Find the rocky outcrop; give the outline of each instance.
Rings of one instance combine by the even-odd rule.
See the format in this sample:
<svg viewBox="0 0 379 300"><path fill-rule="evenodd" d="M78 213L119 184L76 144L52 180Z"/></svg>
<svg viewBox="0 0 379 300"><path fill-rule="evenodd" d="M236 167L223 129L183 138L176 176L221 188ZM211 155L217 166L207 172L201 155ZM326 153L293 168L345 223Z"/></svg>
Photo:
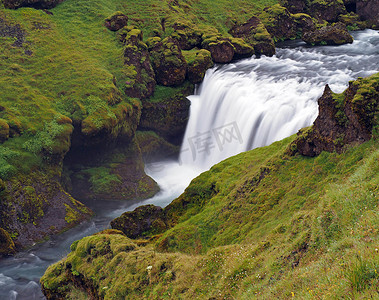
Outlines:
<svg viewBox="0 0 379 300"><path fill-rule="evenodd" d="M22 7L31 7L39 9L47 9L55 7L55 6L64 1L65 0L3 0L3 1L5 8L16 9Z"/></svg>
<svg viewBox="0 0 379 300"><path fill-rule="evenodd" d="M162 208L154 205L145 205L143 206L137 207L134 211L130 212L125 212L119 217L111 221L111 227L118 230L122 231L127 237L132 238L142 237L148 234L155 234L160 233L166 229L165 219L164 214Z"/></svg>
<svg viewBox="0 0 379 300"><path fill-rule="evenodd" d="M319 29L313 31L305 32L302 38L307 44L314 45L339 45L343 44L352 43L353 39L347 30L345 25L341 23L337 23L336 25L323 27Z"/></svg>
<svg viewBox="0 0 379 300"><path fill-rule="evenodd" d="M149 49L156 78L157 83L166 86L176 86L181 85L185 81L187 69L187 65L185 60L182 54L180 49L174 40L170 38L167 38L162 41L155 44L153 48Z"/></svg>
<svg viewBox="0 0 379 300"><path fill-rule="evenodd" d="M281 5L285 7L293 14L302 13L306 11L307 7L307 1L301 0L281 0L280 3Z"/></svg>
<svg viewBox="0 0 379 300"><path fill-rule="evenodd" d="M0 228L0 258L4 256L6 256L14 254L16 252L15 245L11 237L7 231L2 228Z"/></svg>
<svg viewBox="0 0 379 300"><path fill-rule="evenodd" d="M109 30L113 31L117 31L127 25L128 17L124 14L121 12L117 12L105 19L104 26L108 28Z"/></svg>
<svg viewBox="0 0 379 300"><path fill-rule="evenodd" d="M275 47L274 42L271 36L268 32L265 26L258 17L252 17L246 22L241 24L237 24L233 26L229 32L234 37L243 39L248 44L253 47L256 55L262 55L271 56L275 54Z"/></svg>
<svg viewBox="0 0 379 300"><path fill-rule="evenodd" d="M379 83L379 76L375 75L370 77L352 82L351 81L348 88L343 94L334 94L327 85L322 96L318 101L319 105L319 114L312 127L305 132L300 132L299 137L295 142L297 150L300 154L307 156L314 156L319 155L322 151L326 151L330 152L334 151L341 152L346 145L363 143L371 138L373 133L373 129L378 126Z"/></svg>
<svg viewBox="0 0 379 300"><path fill-rule="evenodd" d="M187 85L172 91L172 95L164 95L160 98L157 94L154 98L154 102L148 99L142 101L143 108L139 125L139 129L144 130L151 130L163 137L168 141L176 145L180 145L181 144L189 116L190 101L186 97L193 93L193 85Z"/></svg>
<svg viewBox="0 0 379 300"><path fill-rule="evenodd" d="M183 51L184 56L186 60L188 66L187 73L187 77L190 82L195 84L200 83L203 79L205 75L206 70L212 67L214 64L212 60L211 53L207 50L201 49L199 50Z"/></svg>
<svg viewBox="0 0 379 300"><path fill-rule="evenodd" d="M43 171L44 173L36 171L26 176L21 174L17 177L5 182L4 189L1 193L0 209L1 213L0 227L6 230L12 238L13 243L6 239L11 254L15 248L20 249L30 246L37 241L41 241L46 238L78 224L92 215L92 211L70 196L63 188L59 182L59 175L52 176L56 170L51 169ZM16 247L12 246L14 241Z"/></svg>
<svg viewBox="0 0 379 300"><path fill-rule="evenodd" d="M67 168L70 168L71 178L71 192L73 196L79 199L92 200L126 200L130 201L148 198L152 196L159 191L159 188L154 180L145 174L141 151L135 139L126 144L119 144L115 146L106 146L94 148L80 148L74 149L68 155L65 161Z"/></svg>
<svg viewBox="0 0 379 300"><path fill-rule="evenodd" d="M379 0L369 0L371 1L365 0L359 0L357 1L356 2L356 11L359 16L364 20L371 21L369 22L374 24L373 25L377 26L378 29L379 25Z"/></svg>
<svg viewBox="0 0 379 300"><path fill-rule="evenodd" d="M125 43L124 56L124 63L125 67L124 71L126 76L125 92L127 96L144 99L152 95L156 84L154 71L151 63L147 45L142 42L142 31L131 26L129 27L125 27L119 34L121 41Z"/></svg>
<svg viewBox="0 0 379 300"><path fill-rule="evenodd" d="M310 4L308 9L308 13L312 16L316 18L321 20L325 20L329 22L334 22L338 21L338 15L342 15L347 13L346 9L342 0L313 0Z"/></svg>

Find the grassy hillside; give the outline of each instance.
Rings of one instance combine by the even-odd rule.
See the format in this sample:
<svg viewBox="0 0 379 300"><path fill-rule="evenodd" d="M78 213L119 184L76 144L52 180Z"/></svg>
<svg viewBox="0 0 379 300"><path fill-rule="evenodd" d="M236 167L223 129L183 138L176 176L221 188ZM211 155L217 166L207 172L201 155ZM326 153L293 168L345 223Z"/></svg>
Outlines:
<svg viewBox="0 0 379 300"><path fill-rule="evenodd" d="M339 298L343 295L349 299L373 299L378 296L379 283L378 220L379 158L378 141L374 140L347 150L341 154L323 152L320 156L313 158L286 155L288 149L295 136L269 146L247 152L225 160L193 180L183 195L172 203L186 203L186 210L179 219L177 225L147 246L141 241L132 241L118 234L102 234L85 238L72 246L72 251L66 259L50 267L40 282L47 291L64 291L63 282L76 282L81 279L94 288L94 293L108 299L118 299L125 296L129 299L140 297L148 299L256 299L328 299ZM170 211L179 211L179 205Z"/></svg>

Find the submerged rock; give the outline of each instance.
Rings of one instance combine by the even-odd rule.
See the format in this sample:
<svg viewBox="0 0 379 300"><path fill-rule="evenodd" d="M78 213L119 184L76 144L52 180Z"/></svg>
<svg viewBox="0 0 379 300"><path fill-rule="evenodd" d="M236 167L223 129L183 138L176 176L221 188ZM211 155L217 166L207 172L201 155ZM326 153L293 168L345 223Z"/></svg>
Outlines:
<svg viewBox="0 0 379 300"><path fill-rule="evenodd" d="M319 155L322 151L326 151L330 152L334 151L341 152L345 145L356 143L360 144L371 139L375 126L377 129L378 123L377 117L378 113L379 93L379 75L373 75L373 76L355 81L350 82L348 89L343 94L334 94L327 85L322 96L318 101L319 105L319 114L313 125L313 127L304 133L300 132L300 136L295 142L297 150L300 154L307 156L314 156Z"/></svg>
<svg viewBox="0 0 379 300"><path fill-rule="evenodd" d="M345 25L341 23L337 23L336 25L323 27L319 29L313 31L305 32L302 38L307 44L316 45L338 45L350 43L353 43L353 39L347 30Z"/></svg>

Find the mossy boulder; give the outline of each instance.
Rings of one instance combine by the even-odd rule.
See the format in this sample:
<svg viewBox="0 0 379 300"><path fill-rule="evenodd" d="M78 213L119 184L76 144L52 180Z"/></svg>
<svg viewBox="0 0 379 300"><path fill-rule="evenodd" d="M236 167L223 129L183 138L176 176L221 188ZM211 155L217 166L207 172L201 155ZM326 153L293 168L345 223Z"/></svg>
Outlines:
<svg viewBox="0 0 379 300"><path fill-rule="evenodd" d="M239 38L230 38L229 40L233 46L235 51L234 58L234 59L238 59L251 57L254 53L254 47L246 43L243 39Z"/></svg>
<svg viewBox="0 0 379 300"><path fill-rule="evenodd" d="M247 22L239 24L234 25L229 32L233 37L240 38L244 40L248 44L253 47L256 55L260 55L273 56L275 53L275 47L273 39L260 19L256 17L251 17Z"/></svg>
<svg viewBox="0 0 379 300"><path fill-rule="evenodd" d="M312 128L305 132L300 132L299 137L295 142L297 150L300 154L308 156L314 156L319 155L322 151L326 151L330 152L335 151L340 152L344 149L345 145L352 144L359 144L369 140L378 130L379 77L377 74L370 77L350 82L347 90L341 94L334 94L327 85L322 96L318 101L319 105L319 114L314 123Z"/></svg>
<svg viewBox="0 0 379 300"><path fill-rule="evenodd" d="M0 258L3 256L5 256L13 254L16 252L15 245L10 235L7 231L2 228L0 228Z"/></svg>
<svg viewBox="0 0 379 300"><path fill-rule="evenodd" d="M150 50L150 54L152 59L152 63L157 83L166 86L176 86L180 85L185 81L187 69L187 64L176 41L171 38L167 38L162 41L158 43Z"/></svg>
<svg viewBox="0 0 379 300"><path fill-rule="evenodd" d="M341 22L345 24L347 26L348 30L362 30L367 28L368 27L368 23L366 21L362 21L359 15L355 13L351 12L345 15L340 15L339 18L339 22Z"/></svg>
<svg viewBox="0 0 379 300"><path fill-rule="evenodd" d="M121 12L118 11L107 18L105 19L104 26L108 28L109 30L113 31L117 31L124 27L125 26L127 26L128 18L126 15Z"/></svg>
<svg viewBox="0 0 379 300"><path fill-rule="evenodd" d="M181 145L189 117L190 102L186 97L193 93L193 85L188 84L184 86L176 88L168 88L173 90L168 91L162 90L163 95L158 95L158 92L152 99L146 99L142 101L143 108L139 125L139 129L144 130L152 130L170 142L176 145ZM162 87L164 89L168 89L166 88Z"/></svg>
<svg viewBox="0 0 379 300"><path fill-rule="evenodd" d="M260 19L263 23L268 31L274 39L276 41L284 40L296 37L297 25L294 18L288 9L278 4L265 8L259 16Z"/></svg>
<svg viewBox="0 0 379 300"><path fill-rule="evenodd" d="M175 31L170 37L176 41L178 45L181 50L189 50L194 48L200 45L201 43L201 33L191 28L186 27L182 29L176 29Z"/></svg>
<svg viewBox="0 0 379 300"><path fill-rule="evenodd" d="M229 63L233 58L235 53L235 49L232 43L227 39L222 37L217 36L213 36L202 41L202 48L203 48L207 50L211 53L212 60L217 63Z"/></svg>
<svg viewBox="0 0 379 300"><path fill-rule="evenodd" d="M304 33L302 37L303 41L304 41L308 44L313 45L339 45L343 44L352 43L353 39L347 30L346 26L342 23L337 23L329 27L329 25L313 31L309 31Z"/></svg>
<svg viewBox="0 0 379 300"><path fill-rule="evenodd" d="M145 205L137 208L131 212L125 212L119 217L111 221L111 227L118 230L122 231L127 237L132 238L140 238L146 235L151 234L157 234L163 232L166 228L164 213L162 208L154 205Z"/></svg>
<svg viewBox="0 0 379 300"><path fill-rule="evenodd" d="M3 0L3 1L5 8L16 9L22 7L32 7L38 9L47 9L55 7L58 4L64 1L65 0Z"/></svg>
<svg viewBox="0 0 379 300"><path fill-rule="evenodd" d="M3 119L0 119L0 144L9 138L10 130L8 123Z"/></svg>
<svg viewBox="0 0 379 300"><path fill-rule="evenodd" d="M311 16L317 18L315 19L325 20L328 22L337 22L339 17L337 16L342 15L347 13L344 3L342 0L312 0L309 6L308 11L308 12Z"/></svg>
<svg viewBox="0 0 379 300"><path fill-rule="evenodd" d="M202 82L205 75L206 70L212 67L214 64L212 60L211 52L205 49L195 49L188 51L183 51L183 54L186 60L188 66L187 73L187 77L190 82L195 84Z"/></svg>

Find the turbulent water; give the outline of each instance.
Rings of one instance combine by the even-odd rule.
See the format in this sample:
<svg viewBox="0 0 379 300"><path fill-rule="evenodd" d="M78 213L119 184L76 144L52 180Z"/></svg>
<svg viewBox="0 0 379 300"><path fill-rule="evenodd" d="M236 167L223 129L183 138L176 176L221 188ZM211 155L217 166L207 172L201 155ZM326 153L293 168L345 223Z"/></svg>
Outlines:
<svg viewBox="0 0 379 300"><path fill-rule="evenodd" d="M334 92L341 92L347 87L349 80L367 76L379 71L379 32L370 30L352 33L355 39L353 45L318 47L310 48L298 41L282 44L275 57L243 60L235 63L216 67L208 71L203 83L191 98L191 113L181 152L179 162L159 162L146 166L146 172L156 180L161 188L161 192L153 198L140 202L126 205L116 201L97 201L86 204L96 212L95 218L45 243L36 246L11 258L0 260L0 299L43 299L38 282L48 265L60 259L69 253L69 245L76 240L108 227L111 220L127 210L131 210L140 205L152 203L163 207L180 195L193 177L214 164L228 157L253 148L266 145L295 133L299 129L310 125L317 116L317 99L322 93L327 82Z"/></svg>

